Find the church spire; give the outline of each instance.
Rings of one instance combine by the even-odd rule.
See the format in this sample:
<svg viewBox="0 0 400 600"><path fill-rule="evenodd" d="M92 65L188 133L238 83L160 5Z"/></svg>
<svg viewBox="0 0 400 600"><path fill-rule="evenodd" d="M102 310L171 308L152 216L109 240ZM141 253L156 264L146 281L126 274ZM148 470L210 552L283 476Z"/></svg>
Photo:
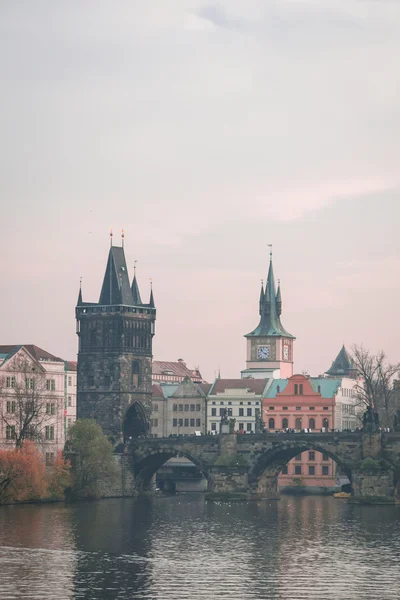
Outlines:
<svg viewBox="0 0 400 600"><path fill-rule="evenodd" d="M260 316L262 314L265 297L264 292L263 280L261 280L261 287L259 303L259 312Z"/></svg>
<svg viewBox="0 0 400 600"><path fill-rule="evenodd" d="M132 283L132 293L133 301L134 305L141 305L142 303L136 276L136 265L137 261L135 259L134 264L134 277Z"/></svg>
<svg viewBox="0 0 400 600"><path fill-rule="evenodd" d="M133 305L132 291L130 287L129 278L123 247L111 246L110 249L101 292L99 300L99 304L104 306L117 305ZM112 244L112 237L110 237Z"/></svg>
<svg viewBox="0 0 400 600"><path fill-rule="evenodd" d="M81 306L83 304L82 295L82 277L80 280L80 284L78 297L77 306Z"/></svg>
<svg viewBox="0 0 400 600"><path fill-rule="evenodd" d="M150 282L151 286L150 299L149 306L153 308L155 307L154 298L153 292L152 281Z"/></svg>
<svg viewBox="0 0 400 600"><path fill-rule="evenodd" d="M282 312L282 300L281 295L280 280L278 280L278 287L276 297L276 302L277 312L278 316L280 316Z"/></svg>

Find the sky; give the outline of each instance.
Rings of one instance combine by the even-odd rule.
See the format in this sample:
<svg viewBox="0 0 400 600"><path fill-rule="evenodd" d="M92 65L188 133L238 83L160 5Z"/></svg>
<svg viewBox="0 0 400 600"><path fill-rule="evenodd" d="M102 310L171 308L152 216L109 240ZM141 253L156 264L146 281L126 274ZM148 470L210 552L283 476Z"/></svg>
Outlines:
<svg viewBox="0 0 400 600"><path fill-rule="evenodd" d="M257 326L260 280L267 277L269 244L273 244L274 275L281 280L283 302L282 325L295 336L295 371L316 375L327 370L342 345L363 344L373 352L384 349L393 362L399 361L398 332L400 245L400 1L394 0L71 0L64 2L37 0L2 0L0 7L0 177L2 225L0 268L2 284L0 322L1 344L34 343L59 356L73 360L77 352L74 312L81 276L84 301L98 301L109 248L109 229L113 229L115 246L120 244L120 230L125 229L125 250L131 277L135 260L142 299L147 300L152 279L157 311L156 334L153 345L155 360L185 360L190 367L197 366L210 382L219 368L223 377L239 377L247 356L244 335Z"/></svg>

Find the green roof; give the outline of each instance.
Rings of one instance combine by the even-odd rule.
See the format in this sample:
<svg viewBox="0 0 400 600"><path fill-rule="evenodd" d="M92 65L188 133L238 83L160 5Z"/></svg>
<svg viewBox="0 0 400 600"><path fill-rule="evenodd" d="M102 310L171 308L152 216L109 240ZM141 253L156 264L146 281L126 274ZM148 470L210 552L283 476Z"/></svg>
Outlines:
<svg viewBox="0 0 400 600"><path fill-rule="evenodd" d="M288 383L288 379L273 379L270 385L267 390L267 393L263 396L266 398L275 398L277 393L278 393L283 391L286 387ZM279 392L278 391L278 385L279 387Z"/></svg>
<svg viewBox="0 0 400 600"><path fill-rule="evenodd" d="M309 381L311 385L315 392L318 392L318 386L320 386L320 392L323 398L333 398L337 393L338 388L342 386L342 379L336 379L326 378L320 377L322 378L310 378Z"/></svg>

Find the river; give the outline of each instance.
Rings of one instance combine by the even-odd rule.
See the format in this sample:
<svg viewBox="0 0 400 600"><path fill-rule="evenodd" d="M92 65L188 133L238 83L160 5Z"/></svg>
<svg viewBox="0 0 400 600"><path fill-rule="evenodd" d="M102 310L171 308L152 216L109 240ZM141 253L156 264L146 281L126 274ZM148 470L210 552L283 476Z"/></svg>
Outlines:
<svg viewBox="0 0 400 600"><path fill-rule="evenodd" d="M400 596L400 507L361 507L328 497L284 497L279 501L224 503L205 502L202 496L178 496L144 499L114 499L71 505L25 505L0 508L0 600L28 599L153 600L209 599L250 600L268 599L275 600L398 600Z"/></svg>

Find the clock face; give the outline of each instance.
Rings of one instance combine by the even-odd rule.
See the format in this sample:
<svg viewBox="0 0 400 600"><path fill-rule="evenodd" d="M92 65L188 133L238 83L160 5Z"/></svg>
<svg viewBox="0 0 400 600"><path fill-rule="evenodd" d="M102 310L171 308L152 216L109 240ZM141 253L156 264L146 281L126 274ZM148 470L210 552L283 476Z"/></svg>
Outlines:
<svg viewBox="0 0 400 600"><path fill-rule="evenodd" d="M257 350L257 355L259 359L264 360L268 359L270 355L270 350L269 346L259 346Z"/></svg>
<svg viewBox="0 0 400 600"><path fill-rule="evenodd" d="M283 358L286 360L290 359L289 358L289 346L285 345L284 344L283 351Z"/></svg>

